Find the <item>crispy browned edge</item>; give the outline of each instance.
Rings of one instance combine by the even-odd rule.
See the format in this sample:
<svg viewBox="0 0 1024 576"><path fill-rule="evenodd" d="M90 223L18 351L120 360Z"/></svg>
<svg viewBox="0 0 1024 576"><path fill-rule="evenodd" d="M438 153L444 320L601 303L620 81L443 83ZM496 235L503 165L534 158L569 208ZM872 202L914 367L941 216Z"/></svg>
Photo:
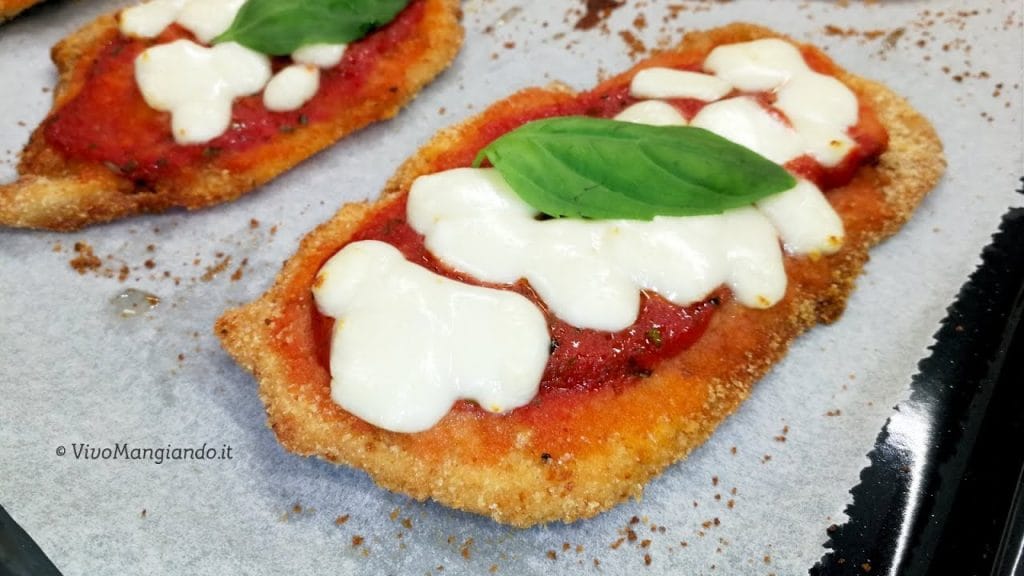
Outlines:
<svg viewBox="0 0 1024 576"><path fill-rule="evenodd" d="M0 21L12 18L19 13L32 6L43 1L44 0L0 0Z"/></svg>
<svg viewBox="0 0 1024 576"><path fill-rule="evenodd" d="M380 97L365 100L336 121L307 126L290 134L284 134L272 145L275 151L245 170L229 170L209 164L188 175L186 183L179 179L156 183L154 191L138 192L133 183L96 164L68 161L46 142L41 127L37 128L22 154L18 181L0 186L0 225L67 231L144 212L159 212L174 207L197 209L232 200L268 181L345 136L373 122L393 117L429 82L449 65L457 53L463 38L459 0L427 0L427 11L420 30L427 33L428 49L413 62L397 62L403 77L387 79L389 90L382 90ZM87 64L100 42L117 27L116 13L100 17L55 45L52 50L52 58L59 71L53 110L75 94L85 80L78 63Z"/></svg>
<svg viewBox="0 0 1024 576"><path fill-rule="evenodd" d="M227 351L258 378L260 394L267 407L269 423L284 446L299 454L314 455L365 470L381 486L422 500L429 498L455 508L486 515L499 522L523 527L556 520L569 522L595 515L630 497L640 497L644 484L705 440L748 394L754 383L782 357L793 338L816 323L834 321L841 313L871 246L896 231L941 176L945 166L941 144L931 125L904 100L882 85L842 72L839 77L872 103L890 135L890 148L881 158L874 178L885 183L880 197L888 216L857 231L838 254L829 257L823 283L813 293L792 286L785 300L769 312L751 310L729 302L719 310L706 333L693 348L659 366L655 373L612 399L581 396L580 403L603 402L602 409L620 414L618 424L595 423L598 427L622 425L623 429L567 430L564 434L590 434L596 445L579 454L557 454L555 459L538 458L537 447L526 441L497 456L468 457L474 452L452 448L453 456L422 458L410 436L374 429L310 401L301 383L289 381L285 359L275 352L271 324L283 310L282 290L305 256L349 237L366 215L407 188L438 154L460 141L465 124L442 131L397 170L377 204L351 204L306 237L294 257L285 264L274 286L257 301L225 312L215 328ZM677 49L706 42L717 34L750 39L781 35L755 25L737 24L687 35ZM453 413L438 425L446 427L446 441L474 446L477 423ZM673 413L672 395L686 396L697 390L703 401L692 412L682 405ZM662 413L645 410L644 394L659 394L668 400ZM498 426L501 416L485 416Z"/></svg>

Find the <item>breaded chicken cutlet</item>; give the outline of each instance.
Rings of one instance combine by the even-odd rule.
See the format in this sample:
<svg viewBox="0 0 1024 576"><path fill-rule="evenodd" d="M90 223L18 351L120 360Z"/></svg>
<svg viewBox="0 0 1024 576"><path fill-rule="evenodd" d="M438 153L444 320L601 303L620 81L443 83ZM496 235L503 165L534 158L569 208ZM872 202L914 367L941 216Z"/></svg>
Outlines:
<svg viewBox="0 0 1024 576"><path fill-rule="evenodd" d="M265 110L260 93L235 99L229 130L202 143L178 143L171 133L171 114L149 107L136 83L135 60L147 48L193 38L189 31L173 23L153 38L129 37L119 29L118 14L104 15L55 45L51 54L60 74L52 108L21 154L18 181L0 186L0 226L71 230L140 213L158 212L177 207L193 210L232 200L270 180L343 137L371 123L393 117L423 87L450 64L462 42L458 0L413 0L392 22L348 46L340 63L320 73L319 91L301 107L281 113ZM277 57L273 62L275 70L287 64Z"/></svg>
<svg viewBox="0 0 1024 576"><path fill-rule="evenodd" d="M273 433L288 450L365 470L381 487L520 526L588 518L642 492L644 484L704 442L750 393L752 387L784 354L795 337L817 324L838 319L872 246L896 232L942 175L945 165L941 143L929 122L888 88L844 71L819 50L755 25L738 24L686 35L678 47L644 61L584 94L559 87L523 90L493 105L480 115L440 133L398 169L376 202L348 205L305 238L267 293L252 303L226 312L217 323L216 332L226 350L256 378ZM627 90L638 70L655 67L697 70L714 47L778 37L796 45L812 70L836 77L856 95L861 113L853 132L864 152L841 176L827 170L816 177L846 233L841 248L829 254L784 255L787 286L780 300L764 310L745 306L724 285L687 311L703 323L703 334L666 356L669 334L636 324L631 331L642 335L621 358L608 353L586 363L566 356L565 327L546 314L554 343L537 398L524 406L496 415L473 403L461 400L431 428L409 434L382 429L348 412L332 400L331 347L332 320L319 311L313 292L325 263L352 242L378 239L398 246L408 259L450 278L481 284L440 264L423 247L423 236L410 228L405 215L410 189L417 177L470 166L478 152L496 138L530 120L574 114L612 117L634 102ZM578 343L618 336L570 329ZM539 300L522 281L503 287ZM644 307L665 304L662 299L647 295ZM668 100L682 110L686 102Z"/></svg>
<svg viewBox="0 0 1024 576"><path fill-rule="evenodd" d="M12 18L28 8L41 2L43 0L0 0L0 21L6 20Z"/></svg>

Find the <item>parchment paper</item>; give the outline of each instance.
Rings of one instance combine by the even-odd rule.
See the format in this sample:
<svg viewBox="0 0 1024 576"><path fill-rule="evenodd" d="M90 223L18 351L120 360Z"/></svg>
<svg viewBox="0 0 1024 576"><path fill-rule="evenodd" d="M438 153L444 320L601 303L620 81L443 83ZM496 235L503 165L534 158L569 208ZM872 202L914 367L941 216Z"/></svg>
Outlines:
<svg viewBox="0 0 1024 576"><path fill-rule="evenodd" d="M195 213L136 218L71 234L0 230L0 501L65 574L459 574L502 573L801 574L822 556L827 526L844 521L843 510L880 428L902 398L944 312L1007 208L1024 198L1012 192L1022 171L1022 35L1020 2L962 3L950 1L857 2L637 2L619 8L590 30L576 30L585 2L467 0L464 4L467 41L454 66L396 119L361 132L241 201ZM648 486L643 501L627 503L590 521L520 530L380 490L359 472L286 453L268 430L253 381L222 352L210 331L221 310L261 294L302 236L347 201L374 197L394 168L436 130L473 114L518 88L561 80L577 88L591 87L602 74L620 71L646 50L678 41L682 32L740 20L755 21L824 46L846 68L891 85L935 122L948 150L949 173L901 234L877 249L841 322L808 333L709 442ZM13 179L17 153L48 108L56 74L47 56L54 41L122 2L54 0L0 27L0 180ZM205 444L219 457L230 446L231 458L153 461L75 458L74 447L195 448ZM87 243L102 263L80 274L68 263L86 251ZM130 287L160 298L154 309L137 293L118 299Z"/></svg>

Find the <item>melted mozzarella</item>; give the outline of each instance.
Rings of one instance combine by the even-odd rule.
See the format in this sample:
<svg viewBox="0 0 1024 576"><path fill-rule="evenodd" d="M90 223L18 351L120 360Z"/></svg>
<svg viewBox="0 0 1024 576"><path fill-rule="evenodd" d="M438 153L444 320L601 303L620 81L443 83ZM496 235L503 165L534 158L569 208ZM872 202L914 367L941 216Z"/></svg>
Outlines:
<svg viewBox="0 0 1024 576"><path fill-rule="evenodd" d="M691 125L709 130L720 136L754 151L780 165L805 153L804 141L798 133L759 104L754 98L741 96L715 102L703 107L692 120Z"/></svg>
<svg viewBox="0 0 1024 576"><path fill-rule="evenodd" d="M177 18L177 22L190 31L202 42L208 43L228 29L231 25L245 0L189 0L183 7Z"/></svg>
<svg viewBox="0 0 1024 576"><path fill-rule="evenodd" d="M618 114L614 119L620 121L659 126L685 126L687 122L684 116L672 105L658 100L646 100L631 105Z"/></svg>
<svg viewBox="0 0 1024 576"><path fill-rule="evenodd" d="M172 116L172 132L177 143L188 144L205 142L222 134L229 126L233 100L238 97L259 93L270 77L270 63L267 57L231 42L208 48L186 40L178 40L171 43L158 45L143 51L135 61L135 77L141 92L148 105L157 110L170 112Z"/></svg>
<svg viewBox="0 0 1024 576"><path fill-rule="evenodd" d="M270 80L265 89L263 96L264 107L272 111L289 111L298 109L314 96L319 88L320 74L319 69L313 66L304 64L293 64L282 69Z"/></svg>
<svg viewBox="0 0 1024 576"><path fill-rule="evenodd" d="M859 111L856 96L836 78L818 73L808 67L799 50L793 45L778 39L764 39L751 42L719 46L710 53L704 64L704 68L738 89L748 91L777 91L775 107L785 114L802 141L801 149L825 166L836 166L855 145L846 133L848 128L857 122Z"/></svg>
<svg viewBox="0 0 1024 576"><path fill-rule="evenodd" d="M847 133L847 129L856 123L859 116L857 99L848 88L835 78L812 73L793 77L778 93L775 107L784 112L804 141L807 152L824 166L836 166L856 145Z"/></svg>
<svg viewBox="0 0 1024 576"><path fill-rule="evenodd" d="M706 74L660 67L645 68L635 74L631 82L630 91L632 96L639 98L657 98L661 99L676 98L690 98L705 101L712 101L720 99L733 90L732 85L714 76Z"/></svg>
<svg viewBox="0 0 1024 576"><path fill-rule="evenodd" d="M704 300L714 290L723 284L730 287L738 301L749 307L768 308L784 296L787 282L776 232L767 219L754 208L739 208L719 215L692 217L657 217L652 222L626 221L619 222L605 250L616 266L635 282L635 290L654 291L674 304L685 305Z"/></svg>
<svg viewBox="0 0 1024 576"><path fill-rule="evenodd" d="M752 92L766 92L774 90L786 83L791 77L809 70L802 56L792 44L778 39L764 39L755 41L717 46L704 61L704 69L710 72L741 91Z"/></svg>
<svg viewBox="0 0 1024 576"><path fill-rule="evenodd" d="M844 227L841 219L828 202L823 193L812 182L801 179L795 187L785 192L767 197L757 203L757 208L766 215L777 230L787 249L790 253L817 255L834 253L841 247L844 237Z"/></svg>
<svg viewBox="0 0 1024 576"><path fill-rule="evenodd" d="M155 109L172 112L172 129L175 140L181 144L202 143L221 135L229 127L233 100L237 97L257 93L265 87L264 104L271 111L288 111L298 109L316 95L320 81L318 68L336 67L346 50L345 44L318 44L301 47L291 55L296 64L283 69L271 79L268 57L233 43L226 43L210 48L180 40L148 49L135 60L136 80L148 104ZM120 31L126 35L148 38L157 36L168 26L176 22L191 32L203 43L209 43L229 28L245 0L153 0L124 10L119 17Z"/></svg>
<svg viewBox="0 0 1024 576"><path fill-rule="evenodd" d="M610 331L622 330L636 322L641 290L651 290L679 305L700 301L721 284L729 286L742 304L762 308L776 303L785 292L786 280L776 230L762 213L752 207L728 211L720 215L693 217L659 217L650 222L619 220L588 221L567 219L535 220L536 212L517 197L494 169L457 169L418 178L410 190L407 213L411 227L424 235L427 249L451 267L488 282L511 283L525 277L555 315L576 327Z"/></svg>
<svg viewBox="0 0 1024 576"><path fill-rule="evenodd" d="M310 64L325 69L333 67L339 64L347 48L347 44L314 44L301 47L292 53L292 58L296 63Z"/></svg>
<svg viewBox="0 0 1024 576"><path fill-rule="evenodd" d="M349 412L378 427L398 432L419 432L435 425L458 399L472 399L488 410L499 413L524 405L535 396L549 355L550 338L543 313L531 302L517 293L468 285L440 276L407 261L397 249L380 241L353 242L331 258L318 273L313 292L319 311L337 319L332 337L330 366L332 399Z"/></svg>
<svg viewBox="0 0 1024 576"><path fill-rule="evenodd" d="M207 43L228 29L245 0L153 0L125 9L120 14L120 31L126 35L147 38L158 36L168 25L176 22L194 34L200 41Z"/></svg>
<svg viewBox="0 0 1024 576"><path fill-rule="evenodd" d="M175 21L186 0L153 0L125 9L119 14L119 28L124 35L146 38L154 37L161 33L164 29Z"/></svg>

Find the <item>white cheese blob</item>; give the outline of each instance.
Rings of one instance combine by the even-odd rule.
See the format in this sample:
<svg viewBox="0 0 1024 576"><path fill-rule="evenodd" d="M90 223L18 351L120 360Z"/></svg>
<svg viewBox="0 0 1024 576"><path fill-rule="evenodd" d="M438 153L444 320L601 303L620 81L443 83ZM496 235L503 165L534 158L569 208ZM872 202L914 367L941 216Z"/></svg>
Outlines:
<svg viewBox="0 0 1024 576"><path fill-rule="evenodd" d="M550 337L544 316L532 302L517 293L468 285L440 276L407 261L396 248L376 240L351 243L331 258L318 273L313 292L319 311L336 319L332 338L330 363L332 400L353 414L378 427L397 432L417 432L433 427L459 398L475 400L486 410L499 413L524 405L536 395L549 354Z"/></svg>
<svg viewBox="0 0 1024 576"><path fill-rule="evenodd" d="M427 249L451 267L485 281L507 284L525 277L552 312L562 320L577 327L616 332L633 324L637 318L641 290L650 290L681 306L698 302L723 283L731 288L739 301L748 306L762 308L773 305L785 294L786 280L777 232L765 216L753 208L734 209L719 215L692 217L657 217L652 221L551 219L536 221L537 212L522 201L494 169L456 169L417 178L410 190L407 212L410 225L424 236Z"/></svg>
<svg viewBox="0 0 1024 576"><path fill-rule="evenodd" d="M121 11L119 19L119 26L122 33L129 36L148 38L157 36L168 26L176 22L194 34L200 41L207 43L228 29L245 0L153 0Z"/></svg>
<svg viewBox="0 0 1024 576"><path fill-rule="evenodd" d="M246 0L189 0L183 7L177 18L177 22L190 31L202 42L208 43L228 29L231 25L240 9Z"/></svg>
<svg viewBox="0 0 1024 576"><path fill-rule="evenodd" d="M859 114L857 98L851 90L834 77L820 74L809 68L799 50L790 43L777 39L764 39L756 41L719 46L712 51L705 61L704 68L738 89L748 91L776 91L775 107L784 113L803 142L802 149L824 166L836 166L855 145L846 133L849 127L856 124Z"/></svg>
<svg viewBox="0 0 1024 576"><path fill-rule="evenodd" d="M303 64L294 64L284 68L272 77L265 89L263 96L264 107L272 111L289 111L298 109L314 96L319 89L320 75L319 69L314 66Z"/></svg>
<svg viewBox="0 0 1024 576"><path fill-rule="evenodd" d="M615 120L658 126L685 126L687 122L685 117L672 105L658 100L645 100L631 105L615 116Z"/></svg>
<svg viewBox="0 0 1024 576"><path fill-rule="evenodd" d="M630 92L632 96L639 98L656 98L660 99L677 98L691 98L709 102L717 100L731 92L733 88L731 84L714 76L697 72L685 71L661 67L645 68L636 73L631 81Z"/></svg>
<svg viewBox="0 0 1024 576"><path fill-rule="evenodd" d="M263 100L267 110L279 112L297 110L316 95L320 84L319 68L331 68L340 62L346 50L346 44L315 44L300 48L291 55L296 64L284 68L271 79L269 59L265 56L234 43L224 43L209 49L184 40L149 48L135 60L136 80L148 104L155 109L172 112L172 132L178 144L194 144L208 141L223 134L229 126L234 98L257 93L266 87ZM119 29L125 35L148 38L157 36L168 26L176 22L191 32L203 43L208 43L228 29L246 0L152 0L122 11L119 17Z"/></svg>
<svg viewBox="0 0 1024 576"><path fill-rule="evenodd" d="M814 159L826 166L836 166L856 145L847 133L848 128L858 122L859 108L855 95L838 80L833 77L812 73L794 77L778 91L775 107L784 112L794 127L804 140L807 151Z"/></svg>
<svg viewBox="0 0 1024 576"><path fill-rule="evenodd" d="M269 58L230 41L208 49L185 39L155 46L141 53L135 61L135 77L141 92L148 105L157 110L170 112L172 116L172 132L176 142L183 144L203 143L222 134L230 124L232 103L235 98L260 92L270 77L271 71Z"/></svg>
<svg viewBox="0 0 1024 576"><path fill-rule="evenodd" d="M804 73L809 70L800 52L791 43L775 38L719 46L712 50L705 60L703 68L738 89L747 92L764 92L771 91L783 85L796 74Z"/></svg>
<svg viewBox="0 0 1024 576"><path fill-rule="evenodd" d="M772 195L757 202L756 206L774 225L787 250L792 253L815 255L835 253L841 247L845 234L842 220L828 202L821 190L812 182L800 179L794 188L779 194Z"/></svg>
<svg viewBox="0 0 1024 576"><path fill-rule="evenodd" d="M121 32L127 36L146 38L154 37L160 34L167 26L174 23L186 0L153 0L125 9L119 14L119 27Z"/></svg>
<svg viewBox="0 0 1024 576"><path fill-rule="evenodd" d="M751 150L780 165L805 153L805 144L799 133L773 115L754 99L746 96L740 96L719 101L704 106L691 121L692 126L703 128Z"/></svg>
<svg viewBox="0 0 1024 576"><path fill-rule="evenodd" d="M290 55L296 64L285 67L274 76L268 84L264 93L264 105L268 110L281 112L297 110L315 96L320 87L320 70L338 66L347 48L346 44L314 44L301 47Z"/></svg>
<svg viewBox="0 0 1024 576"><path fill-rule="evenodd" d="M293 52L291 56L295 63L310 64L323 69L331 68L339 64L347 48L347 44L312 44L300 48Z"/></svg>

